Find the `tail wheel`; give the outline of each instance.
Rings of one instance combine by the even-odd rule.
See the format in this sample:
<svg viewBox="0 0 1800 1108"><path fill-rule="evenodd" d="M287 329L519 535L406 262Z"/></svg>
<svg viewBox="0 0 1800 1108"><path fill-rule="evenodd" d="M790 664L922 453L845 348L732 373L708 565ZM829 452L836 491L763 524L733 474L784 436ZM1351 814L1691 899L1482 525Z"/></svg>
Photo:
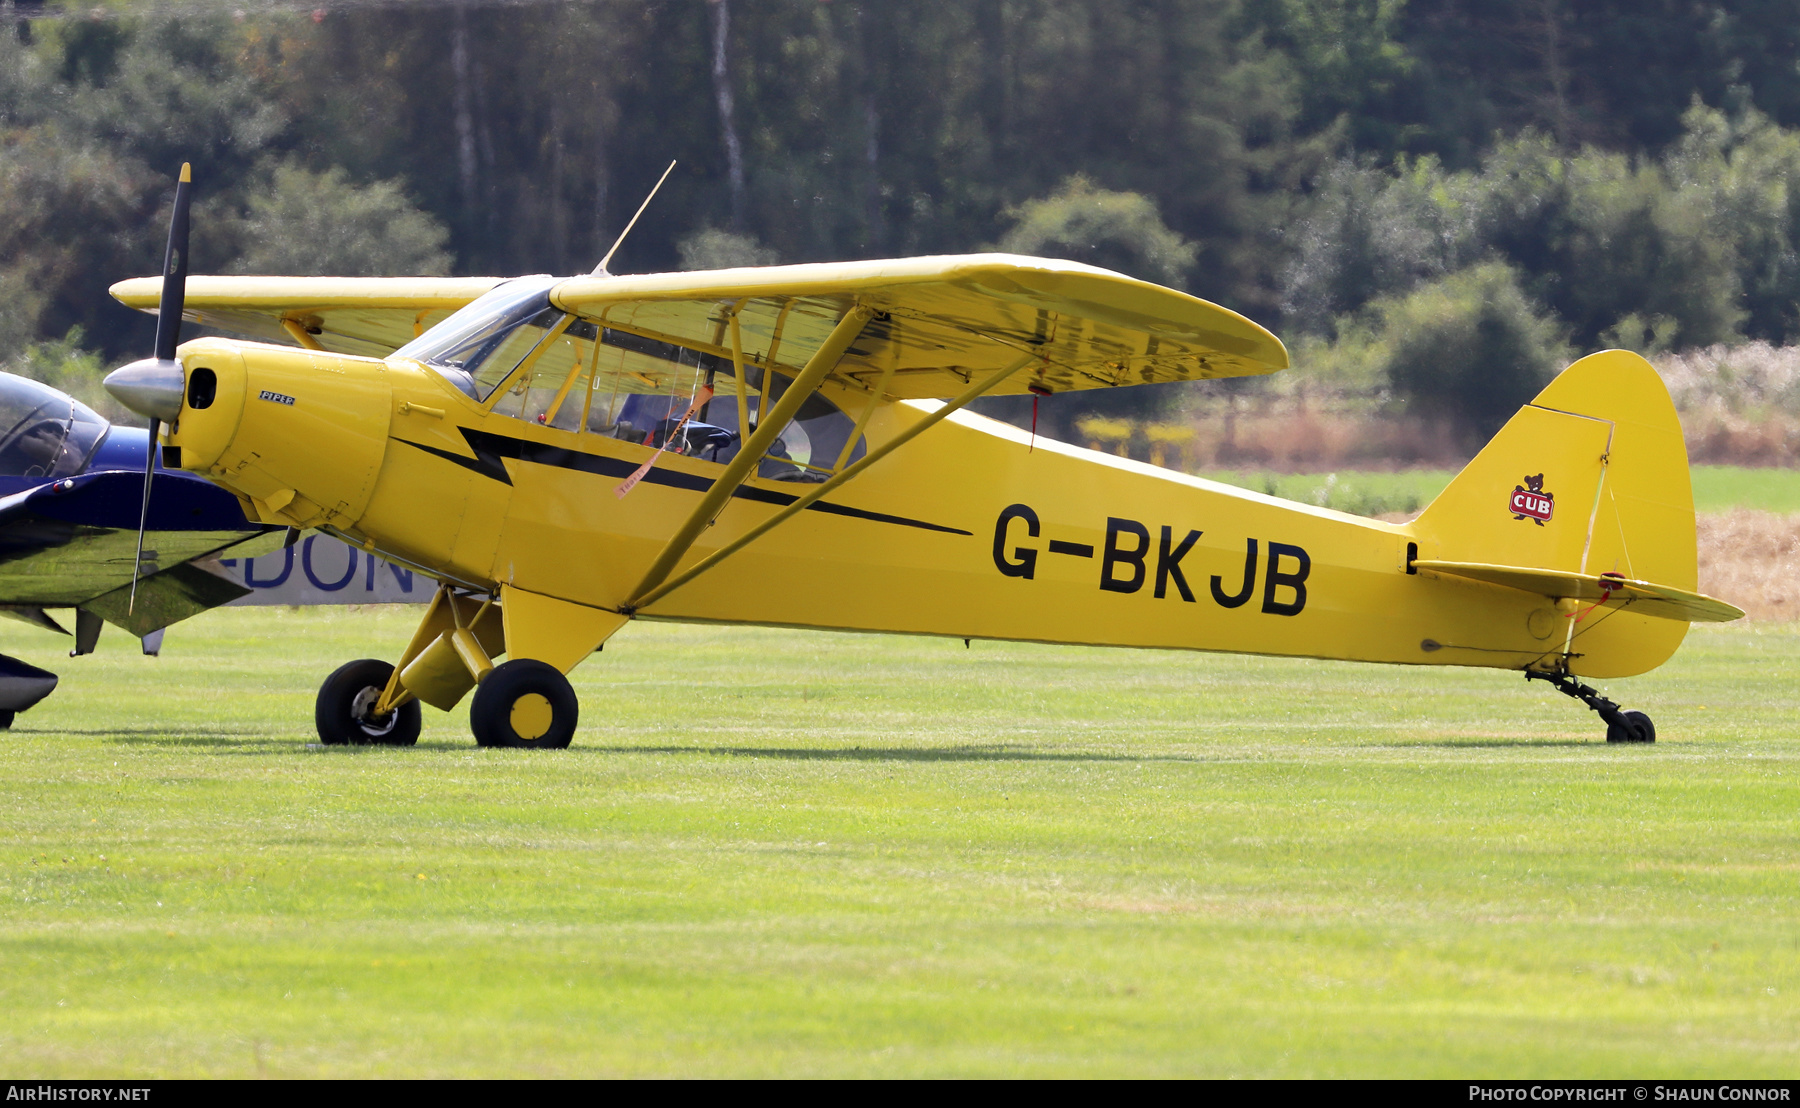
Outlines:
<svg viewBox="0 0 1800 1108"><path fill-rule="evenodd" d="M1607 731L1607 739L1608 743L1623 742L1653 743L1655 739L1655 727L1649 716L1641 711L1632 710L1621 713L1621 724L1609 724Z"/></svg>
<svg viewBox="0 0 1800 1108"><path fill-rule="evenodd" d="M489 672L476 689L470 713L470 724L478 745L535 749L557 749L569 747L578 723L578 701L572 686L559 670L543 662L530 659L515 659L501 664Z"/></svg>
<svg viewBox="0 0 1800 1108"><path fill-rule="evenodd" d="M374 714L374 708L392 676L395 667L385 661L366 659L347 663L332 673L322 685L316 701L315 722L320 741L328 745L383 745L410 746L416 743L421 730L421 711L417 700L411 701L382 716Z"/></svg>

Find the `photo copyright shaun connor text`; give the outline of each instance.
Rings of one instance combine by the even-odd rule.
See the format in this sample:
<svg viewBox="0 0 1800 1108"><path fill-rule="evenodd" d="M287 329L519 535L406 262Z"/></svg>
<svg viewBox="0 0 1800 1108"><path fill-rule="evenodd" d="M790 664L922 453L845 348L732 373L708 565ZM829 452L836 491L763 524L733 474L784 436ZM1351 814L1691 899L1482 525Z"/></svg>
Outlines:
<svg viewBox="0 0 1800 1108"><path fill-rule="evenodd" d="M1791 1103L1791 1088L1785 1084L1663 1084L1653 1083L1614 1085L1570 1084L1493 1085L1470 1085L1468 1100L1472 1101L1597 1102L1766 1102Z"/></svg>

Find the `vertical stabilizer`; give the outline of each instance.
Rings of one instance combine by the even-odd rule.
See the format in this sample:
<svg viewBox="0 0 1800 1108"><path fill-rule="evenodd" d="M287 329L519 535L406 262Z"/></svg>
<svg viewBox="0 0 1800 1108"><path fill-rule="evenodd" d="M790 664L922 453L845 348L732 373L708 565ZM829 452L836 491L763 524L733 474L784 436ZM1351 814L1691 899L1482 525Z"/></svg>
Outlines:
<svg viewBox="0 0 1800 1108"><path fill-rule="evenodd" d="M1632 352L1612 350L1591 355L1572 364L1511 419L1414 523L1420 559L1530 568L1577 574L1615 574L1691 592L1696 588L1696 530L1686 450L1677 413L1662 381L1647 361ZM1570 643L1575 671L1601 676L1647 670L1667 659L1686 633L1684 622L1610 609L1578 626Z"/></svg>

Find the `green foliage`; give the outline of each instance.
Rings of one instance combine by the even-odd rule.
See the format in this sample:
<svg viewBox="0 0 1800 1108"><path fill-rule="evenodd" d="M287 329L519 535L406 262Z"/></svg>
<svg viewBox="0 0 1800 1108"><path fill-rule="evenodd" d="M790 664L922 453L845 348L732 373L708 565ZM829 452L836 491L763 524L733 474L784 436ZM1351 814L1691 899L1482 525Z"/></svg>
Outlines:
<svg viewBox="0 0 1800 1108"><path fill-rule="evenodd" d="M1718 240L1733 247L1745 332L1750 338L1781 342L1800 335L1800 186L1800 132L1779 128L1767 116L1750 108L1733 116L1696 102L1684 117L1685 133L1666 158L1670 177L1687 190L1704 196Z"/></svg>
<svg viewBox="0 0 1800 1108"><path fill-rule="evenodd" d="M249 193L246 213L235 229L241 240L238 255L228 268L230 272L254 274L369 276L404 275L446 275L452 259L444 249L449 233L440 223L408 202L398 181L380 181L357 187L340 168L319 173L285 162L268 169L266 185Z"/></svg>
<svg viewBox="0 0 1800 1108"><path fill-rule="evenodd" d="M774 265L779 261L778 254L752 237L713 228L705 228L683 239L678 244L682 270L691 271Z"/></svg>
<svg viewBox="0 0 1800 1108"><path fill-rule="evenodd" d="M1378 297L1406 291L1422 281L1435 279L1475 261L1480 255L1479 210L1468 176L1445 174L1436 158L1428 157L1387 170L1342 160L1329 167L1318 182L1315 201L1291 233L1292 257L1283 275L1285 317L1302 333L1329 333L1336 317Z"/></svg>
<svg viewBox="0 0 1800 1108"><path fill-rule="evenodd" d="M1787 177L1800 168L1800 139L1753 117L1731 125L1718 113L1697 108L1688 114L1688 136L1662 159L1650 160L1592 148L1569 155L1544 135L1526 134L1496 143L1478 169L1451 173L1434 159L1403 160L1390 169L1339 162L1321 177L1310 209L1291 236L1295 252L1284 274L1284 302L1294 325L1313 334L1332 334L1337 318L1377 298L1399 295L1486 257L1500 257L1518 271L1523 286L1561 320L1582 349L1616 344L1644 351L1702 346L1736 339L1747 318L1756 332L1784 338L1794 293L1800 295L1800 264L1793 260L1800 199L1789 209Z"/></svg>
<svg viewBox="0 0 1800 1108"><path fill-rule="evenodd" d="M152 168L153 172L173 174L183 161L192 162L214 189L249 172L260 155L283 138L291 123L283 109L271 101L259 77L240 55L241 34L225 16L184 18L126 17L121 24L131 37L116 54L114 67L98 81L80 80L70 83L66 110L60 116L67 129Z"/></svg>
<svg viewBox="0 0 1800 1108"><path fill-rule="evenodd" d="M1181 287L1199 249L1164 223L1154 200L1141 194L1100 189L1082 174L1066 179L1052 195L1016 206L1005 213L1013 225L995 246L1003 252L1075 260L1174 287Z"/></svg>
<svg viewBox="0 0 1800 1108"><path fill-rule="evenodd" d="M1565 235L1551 245L1550 266L1538 266L1536 283L1546 300L1590 347L1605 329L1634 314L1672 322L1674 342L1684 346L1702 346L1734 339L1743 318L1733 240L1712 217L1717 205L1712 187L1682 188L1672 184L1659 166L1637 164L1623 155L1590 152L1567 162Z"/></svg>
<svg viewBox="0 0 1800 1108"><path fill-rule="evenodd" d="M102 317L109 302L104 291L111 280L155 265L133 264L135 256L147 256L155 250L142 168L99 147L65 144L51 128L0 135L0 241L0 337L9 349Z"/></svg>
<svg viewBox="0 0 1800 1108"><path fill-rule="evenodd" d="M1476 3L1469 0L1409 0L1404 6L1373 0L1317 0L1291 4L1270 0L1245 0L1270 34L1313 62L1306 102L1343 111L1359 149L1386 160L1401 154L1435 153L1457 169L1473 167L1496 136L1537 130L1571 151L1587 144L1616 150L1657 151L1680 136L1682 113L1695 96L1716 107L1757 106L1787 126L1800 125L1800 74L1792 65L1800 35L1792 5L1746 0L1537 0L1531 3ZM1298 8L1316 28L1309 43L1308 28L1289 14Z"/></svg>
<svg viewBox="0 0 1800 1108"><path fill-rule="evenodd" d="M1064 180L1051 195L1020 204L1004 213L1013 225L993 248L1006 252L1078 261L1179 288L1200 250L1165 224L1153 199L1139 194L1102 189L1080 174ZM1082 417L1109 421L1153 418L1169 410L1179 398L1179 387L1167 385L1077 392L1040 408L1040 429L1054 437L1072 437ZM988 402L981 410L1016 423L1029 419L1030 400L1015 398Z"/></svg>
<svg viewBox="0 0 1800 1108"><path fill-rule="evenodd" d="M253 163L283 135L287 117L273 104L240 52L241 28L226 17L168 18L95 9L95 17L35 20L32 35L0 34L0 207L0 288L30 285L34 294L4 311L3 328L25 327L37 338L64 334L76 326L110 358L144 353L153 323L111 301L105 289L120 278L157 270L173 179L182 161L195 162L200 226L195 237L195 266L201 271L224 268L232 235L213 233L216 212L234 209Z"/></svg>
<svg viewBox="0 0 1800 1108"><path fill-rule="evenodd" d="M1406 0L1249 0L1246 20L1292 58L1300 103L1299 126L1310 129L1342 127L1349 145L1360 150L1392 151L1407 149L1419 139L1420 125L1407 118L1406 94L1419 77L1419 63L1403 40Z"/></svg>
<svg viewBox="0 0 1800 1108"><path fill-rule="evenodd" d="M0 269L0 350L14 351L30 345L39 333L38 323L44 307L44 298L34 266L19 263L26 259L17 259L12 267Z"/></svg>
<svg viewBox="0 0 1800 1108"><path fill-rule="evenodd" d="M109 283L155 269L175 166L196 164L199 271L585 273L603 254L670 157L681 167L612 264L614 271L967 251L983 243L1074 258L1192 290L1286 332L1308 361L1351 379L1382 378L1362 309L1497 258L1583 349L1613 343L1655 353L1748 336L1781 343L1800 333L1800 134L1799 18L1784 6L1718 0L1480 5L1461 0L1155 0L1105 7L1074 0L630 5L616 3L288 6L109 2L5 9L15 31L0 38L0 337L23 345L80 328L108 360L142 353L151 322L108 301ZM1047 430L1063 433L1080 414L1151 417L1184 394L1164 388L1058 399L1046 405Z"/></svg>
<svg viewBox="0 0 1800 1108"><path fill-rule="evenodd" d="M1385 377L1395 394L1421 411L1453 420L1469 441L1477 443L1489 437L1560 369L1568 357L1556 322L1534 307L1520 288L1515 273L1504 264L1491 262L1474 266L1400 296L1374 302L1370 313L1382 347L1380 357Z"/></svg>
<svg viewBox="0 0 1800 1108"><path fill-rule="evenodd" d="M135 426L142 425L144 420L118 403L103 387L103 379L113 367L105 363L98 354L83 347L83 333L79 327L71 329L62 339L32 343L21 347L11 347L16 353L0 361L0 370L42 382L76 398L112 422Z"/></svg>
<svg viewBox="0 0 1800 1108"><path fill-rule="evenodd" d="M1359 316L1343 316L1337 321L1335 338L1304 334L1289 345L1294 369L1309 382L1347 394L1369 396L1385 393L1388 383L1386 375L1387 337L1370 312Z"/></svg>

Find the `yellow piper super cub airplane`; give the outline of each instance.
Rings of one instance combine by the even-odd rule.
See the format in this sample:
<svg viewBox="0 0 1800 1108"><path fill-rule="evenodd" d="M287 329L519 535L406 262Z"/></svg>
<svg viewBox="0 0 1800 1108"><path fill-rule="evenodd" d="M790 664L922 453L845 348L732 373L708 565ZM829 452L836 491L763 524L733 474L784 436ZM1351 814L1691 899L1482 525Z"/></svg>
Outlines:
<svg viewBox="0 0 1800 1108"><path fill-rule="evenodd" d="M1515 416L1417 520L1395 525L1298 504L1046 440L964 410L973 399L1270 373L1289 364L1281 342L1246 317L1185 294L1082 264L991 254L634 276L407 279L185 277L186 171L163 277L121 281L111 291L123 303L300 347L206 337L116 371L106 383L123 403L166 424L164 465L204 475L239 496L251 519L325 531L442 582L397 662L351 661L324 681L315 718L324 743L414 743L421 701L447 711L472 689L471 728L482 746L566 747L577 730L577 698L565 674L634 618L1501 668L1545 680L1599 712L1611 741L1654 741L1654 726L1576 679L1641 674L1671 657L1692 621L1738 619L1742 611L1696 592L1695 520L1682 430L1664 385L1640 356L1611 350L1576 361Z"/></svg>

